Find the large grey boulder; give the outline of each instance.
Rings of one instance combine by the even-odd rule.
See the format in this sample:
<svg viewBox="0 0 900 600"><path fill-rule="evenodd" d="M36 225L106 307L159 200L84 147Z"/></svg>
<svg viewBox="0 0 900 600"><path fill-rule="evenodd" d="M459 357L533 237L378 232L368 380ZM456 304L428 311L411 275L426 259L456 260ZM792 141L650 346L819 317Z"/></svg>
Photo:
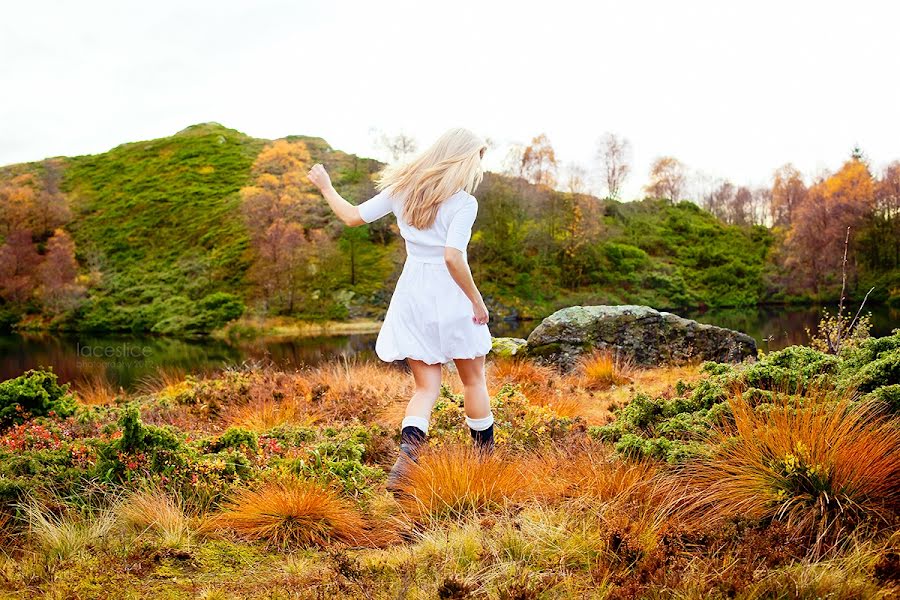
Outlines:
<svg viewBox="0 0 900 600"><path fill-rule="evenodd" d="M756 359L757 349L755 340L744 333L698 322L645 306L633 305L612 306L597 305L568 307L551 314L527 338L527 353L541 362L553 364L564 369L572 369L580 354L596 349L611 349L629 356L639 365L675 365L697 360L710 360L720 362L740 362L747 358Z"/></svg>

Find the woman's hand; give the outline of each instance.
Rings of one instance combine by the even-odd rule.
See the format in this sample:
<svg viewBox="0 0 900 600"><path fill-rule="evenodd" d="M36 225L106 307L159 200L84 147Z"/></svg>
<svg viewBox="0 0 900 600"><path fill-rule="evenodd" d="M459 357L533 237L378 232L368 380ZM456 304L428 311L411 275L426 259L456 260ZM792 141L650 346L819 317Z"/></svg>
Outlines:
<svg viewBox="0 0 900 600"><path fill-rule="evenodd" d="M473 304L473 322L477 324L487 324L489 320L489 315L488 310L483 300L479 300L479 301Z"/></svg>
<svg viewBox="0 0 900 600"><path fill-rule="evenodd" d="M307 175L308 179L322 192L332 187L330 177L322 164L316 163L309 171Z"/></svg>

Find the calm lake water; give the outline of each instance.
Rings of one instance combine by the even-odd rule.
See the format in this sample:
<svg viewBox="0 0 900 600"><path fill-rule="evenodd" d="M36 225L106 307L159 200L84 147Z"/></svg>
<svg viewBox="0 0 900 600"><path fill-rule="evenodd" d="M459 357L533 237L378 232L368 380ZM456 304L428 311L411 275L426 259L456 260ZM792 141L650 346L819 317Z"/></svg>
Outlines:
<svg viewBox="0 0 900 600"><path fill-rule="evenodd" d="M374 346L377 334L362 334L309 337L287 341L260 341L238 345L212 340L187 340L141 335L13 335L0 336L0 381L17 376L29 369L50 364L62 381L72 382L99 377L128 390L139 386L142 380L157 374L160 369L187 372L201 372L249 361L263 361L290 368L317 363L342 356L355 356L375 359ZM741 309L710 310L703 313L691 312L677 313L699 321L742 331L754 337L764 350L773 350L808 341L805 328L814 328L821 314L821 307L757 307ZM883 306L873 306L870 310L872 314L872 334L881 336L900 326L900 311ZM490 326L492 335L526 337L540 321L494 322Z"/></svg>

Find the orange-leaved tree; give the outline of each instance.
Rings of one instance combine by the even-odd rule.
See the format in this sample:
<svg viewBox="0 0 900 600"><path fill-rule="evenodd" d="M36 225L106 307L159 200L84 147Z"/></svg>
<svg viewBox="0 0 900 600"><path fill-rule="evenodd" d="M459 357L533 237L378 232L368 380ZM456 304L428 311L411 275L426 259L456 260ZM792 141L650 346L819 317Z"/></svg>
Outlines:
<svg viewBox="0 0 900 600"><path fill-rule="evenodd" d="M36 271L36 280L38 284L37 293L45 307L54 312L59 312L73 307L84 292L84 287L77 281L78 265L75 256L75 244L71 237L63 229L57 228L47 243L47 248L42 261Z"/></svg>
<svg viewBox="0 0 900 600"><path fill-rule="evenodd" d="M866 164L861 158L854 156L844 164L840 170L814 184L793 211L792 224L785 241L785 264L792 274L795 282L818 295L823 285L840 271L847 228L855 233L873 209L875 196L875 182ZM848 272L855 275L856 255L854 243L848 256Z"/></svg>
<svg viewBox="0 0 900 600"><path fill-rule="evenodd" d="M682 199L687 181L686 169L683 163L674 157L664 156L656 159L652 164L650 170L650 179L644 190L650 197L667 199L672 202L676 202Z"/></svg>
<svg viewBox="0 0 900 600"><path fill-rule="evenodd" d="M309 239L317 229L319 203L305 178L311 159L306 145L300 141L277 140L268 146L259 154L252 167L253 183L241 189L242 209L250 233L253 255L253 262L248 274L264 304L266 310L293 312L295 308L312 249ZM324 236L316 236L318 253L328 241Z"/></svg>

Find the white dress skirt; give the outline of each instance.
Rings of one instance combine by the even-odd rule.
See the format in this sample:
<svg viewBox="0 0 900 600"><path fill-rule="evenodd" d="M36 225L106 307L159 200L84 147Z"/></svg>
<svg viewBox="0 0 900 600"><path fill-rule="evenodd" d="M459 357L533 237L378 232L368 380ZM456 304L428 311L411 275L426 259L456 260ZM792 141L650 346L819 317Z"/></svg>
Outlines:
<svg viewBox="0 0 900 600"><path fill-rule="evenodd" d="M475 324L472 303L453 279L443 260L431 262L407 256L376 342L376 353L381 360L389 362L410 358L430 364L447 363L456 358L468 359L486 355L491 348L492 340L487 324Z"/></svg>

